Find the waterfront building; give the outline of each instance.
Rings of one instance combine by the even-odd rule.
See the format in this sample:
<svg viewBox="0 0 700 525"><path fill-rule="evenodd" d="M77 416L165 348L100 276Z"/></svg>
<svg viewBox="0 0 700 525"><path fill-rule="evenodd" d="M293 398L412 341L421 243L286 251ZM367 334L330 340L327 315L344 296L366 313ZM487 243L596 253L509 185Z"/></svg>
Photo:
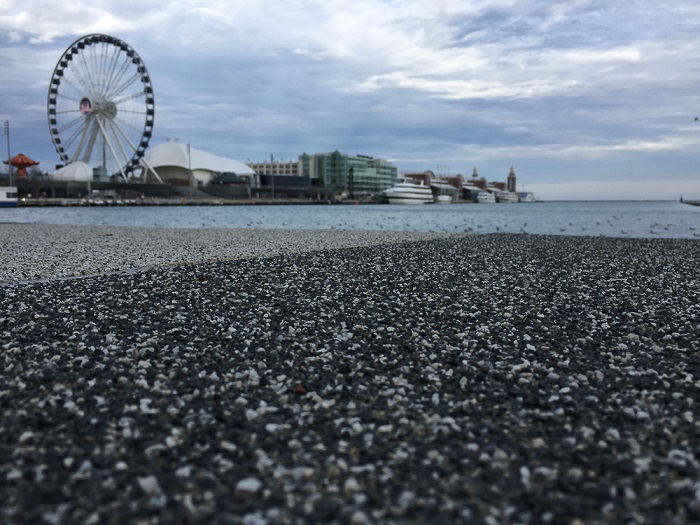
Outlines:
<svg viewBox="0 0 700 525"><path fill-rule="evenodd" d="M335 151L330 153L303 154L295 161L277 161L272 155L269 161L248 164L257 173L254 187L267 194L288 195L298 190L312 198L336 199L341 198L369 198L392 186L397 181L397 168L388 161L364 155L352 156Z"/></svg>
<svg viewBox="0 0 700 525"><path fill-rule="evenodd" d="M256 172L255 181L253 187L257 197L300 199L318 197L312 188L310 178L302 174L299 160L276 160L272 154L269 161L247 164Z"/></svg>
<svg viewBox="0 0 700 525"><path fill-rule="evenodd" d="M56 169L50 176L55 181L91 181L95 179L95 170L87 163L80 161L76 161Z"/></svg>
<svg viewBox="0 0 700 525"><path fill-rule="evenodd" d="M248 164L256 173L254 188L257 195L273 198L309 198L318 197L317 193L312 189L310 178L302 174L299 160L277 160L271 155L269 161Z"/></svg>
<svg viewBox="0 0 700 525"><path fill-rule="evenodd" d="M247 164L259 175L274 176L302 176L300 169L300 164L299 160L291 161L277 160L276 161L272 155L269 162L267 161L259 163L251 163Z"/></svg>
<svg viewBox="0 0 700 525"><path fill-rule="evenodd" d="M346 196L352 198L370 198L395 184L398 179L397 167L385 159L376 159L370 156L362 155L352 156L335 151L330 153L319 153L311 155L305 153L301 155L299 161L301 173L311 179L312 185L320 187L335 196Z"/></svg>
<svg viewBox="0 0 700 525"><path fill-rule="evenodd" d="M146 154L144 165L152 167L156 171L163 182L175 186L189 186L202 187L209 184L220 175L224 173L231 173L252 181L255 175L255 171L242 162L216 155L180 142L176 140L171 140L149 149Z"/></svg>

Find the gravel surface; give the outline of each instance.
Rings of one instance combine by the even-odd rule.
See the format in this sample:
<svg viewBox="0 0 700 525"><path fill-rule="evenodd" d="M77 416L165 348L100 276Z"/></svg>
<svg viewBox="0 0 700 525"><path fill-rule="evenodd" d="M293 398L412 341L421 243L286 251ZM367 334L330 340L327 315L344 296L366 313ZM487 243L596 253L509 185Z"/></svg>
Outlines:
<svg viewBox="0 0 700 525"><path fill-rule="evenodd" d="M138 523L313 523L368 524L374 523L601 524L605 523L680 524L700 522L700 419L696 419L700 385L700 241L654 240L514 235L483 235L274 255L228 261L160 267L143 272L0 286L0 521L11 524Z"/></svg>

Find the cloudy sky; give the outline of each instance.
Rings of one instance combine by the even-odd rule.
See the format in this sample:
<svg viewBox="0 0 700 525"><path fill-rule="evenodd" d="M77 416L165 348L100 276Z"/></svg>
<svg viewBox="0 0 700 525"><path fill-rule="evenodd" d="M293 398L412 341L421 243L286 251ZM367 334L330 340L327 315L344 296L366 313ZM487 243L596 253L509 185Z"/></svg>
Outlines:
<svg viewBox="0 0 700 525"><path fill-rule="evenodd" d="M175 138L212 153L244 161L297 158L301 153L340 151L389 159L401 172L431 170L445 174L471 176L474 167L489 180L503 180L514 165L520 190L534 191L544 199L628 199L700 197L700 99L700 4L695 0L562 0L96 0L86 1L0 0L0 119L10 122L11 153L22 152L40 161L43 169L50 170L59 160L48 132L46 103L49 81L58 59L72 42L86 34L103 33L122 39L136 50L149 70L156 98L153 145Z"/></svg>

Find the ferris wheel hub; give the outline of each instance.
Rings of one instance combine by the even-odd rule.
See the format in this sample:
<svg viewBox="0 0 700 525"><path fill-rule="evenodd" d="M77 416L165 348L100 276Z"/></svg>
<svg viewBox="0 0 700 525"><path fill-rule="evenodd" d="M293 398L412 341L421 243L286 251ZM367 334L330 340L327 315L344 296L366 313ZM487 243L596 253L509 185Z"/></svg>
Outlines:
<svg viewBox="0 0 700 525"><path fill-rule="evenodd" d="M114 102L110 101L104 102L95 104L95 111L99 114L111 120L116 118L117 114L117 106Z"/></svg>

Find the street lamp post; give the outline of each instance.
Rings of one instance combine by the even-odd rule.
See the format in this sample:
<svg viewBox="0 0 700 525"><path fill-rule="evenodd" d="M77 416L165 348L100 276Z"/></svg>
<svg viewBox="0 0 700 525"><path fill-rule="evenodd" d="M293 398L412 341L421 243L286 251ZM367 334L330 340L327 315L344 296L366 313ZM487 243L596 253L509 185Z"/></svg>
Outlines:
<svg viewBox="0 0 700 525"><path fill-rule="evenodd" d="M12 186L12 179L13 177L12 166L10 162L11 157L10 150L10 131L9 122L7 119L4 123L4 132L7 138L8 171L9 185Z"/></svg>
<svg viewBox="0 0 700 525"><path fill-rule="evenodd" d="M188 172L189 186L189 190L190 202L193 198L193 187L194 179L192 170L191 157L191 148L190 143L187 144L188 164Z"/></svg>

